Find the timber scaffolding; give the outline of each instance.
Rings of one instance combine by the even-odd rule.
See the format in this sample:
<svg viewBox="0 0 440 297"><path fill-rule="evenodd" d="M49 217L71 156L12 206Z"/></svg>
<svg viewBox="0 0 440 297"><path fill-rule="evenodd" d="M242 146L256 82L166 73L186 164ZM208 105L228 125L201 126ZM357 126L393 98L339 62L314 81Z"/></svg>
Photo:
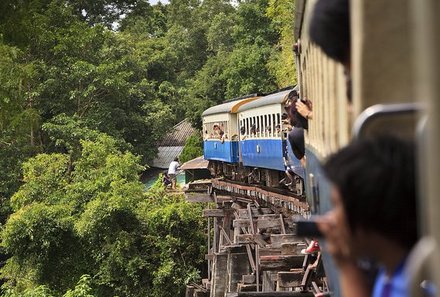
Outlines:
<svg viewBox="0 0 440 297"><path fill-rule="evenodd" d="M300 198L296 198L290 194L285 194L254 186L239 184L218 179L212 179L192 182L185 191L186 199L191 202L213 202L208 204L216 207L204 209L203 215L208 221L207 240L208 252L205 256L208 267L208 277L202 280L202 284L187 284L186 297L257 297L276 296L280 297L295 296L329 296L328 289L320 253L308 255L301 254L301 250L307 247L308 241L296 236L296 228L295 221L309 214L308 204Z"/></svg>

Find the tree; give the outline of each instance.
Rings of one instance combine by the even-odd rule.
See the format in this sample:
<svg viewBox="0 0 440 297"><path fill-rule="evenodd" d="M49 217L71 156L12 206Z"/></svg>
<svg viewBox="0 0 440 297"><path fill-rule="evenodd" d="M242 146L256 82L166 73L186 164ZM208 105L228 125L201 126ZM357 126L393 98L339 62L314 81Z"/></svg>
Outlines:
<svg viewBox="0 0 440 297"><path fill-rule="evenodd" d="M274 77L270 75L266 66L270 53L270 46L260 46L256 44L252 45L246 45L235 49L230 55L227 66L224 70L222 76L226 81L226 98L231 98L243 96L244 94L261 93L272 91L277 88Z"/></svg>
<svg viewBox="0 0 440 297"><path fill-rule="evenodd" d="M24 184L12 198L14 212L7 221L2 232L2 245L11 256L1 271L7 280L5 287L13 294L30 294L42 285L54 295L59 295L74 287L79 278L87 273L92 279L83 280L74 291L68 291L66 297L83 288L88 295L93 292L94 296L153 296L163 289L164 282L173 278L172 288L167 288L171 297L183 292L186 279L195 276L203 260L204 224L200 216L201 208L190 205L181 197L170 198L163 192L145 193L143 184L139 182L138 174L143 168L139 164L140 158L127 151L122 153L117 147L117 141L101 133L94 141L82 140L80 155L73 163L73 169L69 171L70 156L63 154L40 154L24 163Z"/></svg>
<svg viewBox="0 0 440 297"><path fill-rule="evenodd" d="M197 132L192 135L186 140L185 145L179 157L180 161L183 163L203 155L203 145L202 138L199 132Z"/></svg>
<svg viewBox="0 0 440 297"><path fill-rule="evenodd" d="M294 16L295 0L270 0L267 14L271 19L276 29L280 35L280 39L273 47L270 59L268 66L270 73L274 76L279 87L284 87L296 84L296 78L293 49L292 47L295 43L293 32L294 20Z"/></svg>

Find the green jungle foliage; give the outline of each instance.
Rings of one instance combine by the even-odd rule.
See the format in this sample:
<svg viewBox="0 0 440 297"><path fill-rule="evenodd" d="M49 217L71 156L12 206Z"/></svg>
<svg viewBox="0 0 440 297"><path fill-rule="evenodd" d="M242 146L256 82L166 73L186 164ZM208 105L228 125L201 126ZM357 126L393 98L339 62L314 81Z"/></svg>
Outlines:
<svg viewBox="0 0 440 297"><path fill-rule="evenodd" d="M182 164L188 161L203 155L203 142L200 133L196 133L192 135L186 140L183 150L180 155L179 160Z"/></svg>
<svg viewBox="0 0 440 297"><path fill-rule="evenodd" d="M206 242L204 221L201 216L202 206L187 203L181 195L169 196L159 182L150 192L144 192L144 185L139 181L138 174L143 168L139 164L139 158L128 151L123 152L117 149L115 139L102 133L94 141L82 140L80 155L71 165L68 154L40 154L23 163L23 184L10 200L14 211L4 226L1 236L3 248L10 256L2 270L2 275L6 281L3 287L6 296L24 295L29 296L60 296L67 291L64 296L181 296L187 282L198 277L202 268Z"/></svg>
<svg viewBox="0 0 440 297"><path fill-rule="evenodd" d="M183 296L185 282L202 275L205 238L200 206L188 205L181 196L169 196L159 183L146 194L138 175L156 155L156 144L174 124L187 117L195 127L201 127L201 114L206 108L232 98L252 93L272 91L295 83L295 71L293 65L293 30L294 0L242 0L233 5L227 0L173 0L151 6L147 0L2 0L0 4L0 194L1 256L8 256L7 264L0 268L0 274L4 283L0 295L8 296ZM181 161L201 155L200 137L194 135L188 139Z"/></svg>

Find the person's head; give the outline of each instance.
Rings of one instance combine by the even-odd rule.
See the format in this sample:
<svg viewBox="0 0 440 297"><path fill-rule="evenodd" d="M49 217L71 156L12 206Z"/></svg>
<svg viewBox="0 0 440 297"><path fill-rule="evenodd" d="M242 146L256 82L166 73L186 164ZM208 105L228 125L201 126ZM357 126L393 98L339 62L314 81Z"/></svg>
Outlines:
<svg viewBox="0 0 440 297"><path fill-rule="evenodd" d="M391 136L381 136L370 139L355 141L329 158L324 167L324 171L333 186L333 197L335 212L342 211L345 216L349 229L355 235L358 231L377 234L392 241L409 250L417 240L415 168L414 144Z"/></svg>
<svg viewBox="0 0 440 297"><path fill-rule="evenodd" d="M311 40L322 49L325 54L346 66L349 65L351 48L350 31L349 4L349 0L318 0L314 8L310 25L309 30Z"/></svg>
<svg viewBox="0 0 440 297"><path fill-rule="evenodd" d="M178 159L180 158L176 157L175 156L174 161L178 162L180 160Z"/></svg>
<svg viewBox="0 0 440 297"><path fill-rule="evenodd" d="M346 79L347 97L351 102L352 93L351 70L351 46L349 4L349 0L318 0L314 8L310 24L309 31L311 41L317 45L326 55L340 63L344 66L344 72Z"/></svg>
<svg viewBox="0 0 440 297"><path fill-rule="evenodd" d="M293 103L299 98L298 93L296 90L291 90L286 96L285 102L288 104L292 104Z"/></svg>

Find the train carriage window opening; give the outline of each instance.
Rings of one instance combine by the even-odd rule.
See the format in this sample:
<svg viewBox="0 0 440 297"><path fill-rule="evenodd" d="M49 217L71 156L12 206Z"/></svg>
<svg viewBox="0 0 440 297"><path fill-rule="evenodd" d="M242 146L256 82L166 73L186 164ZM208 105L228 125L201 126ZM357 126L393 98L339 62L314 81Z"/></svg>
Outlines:
<svg viewBox="0 0 440 297"><path fill-rule="evenodd" d="M273 136L276 137L278 136L278 131L276 130L280 128L278 127L277 129L276 119L276 115L274 114L272 114L272 122L273 132Z"/></svg>
<svg viewBox="0 0 440 297"><path fill-rule="evenodd" d="M258 137L259 129L259 118L257 117L255 117L255 124L254 122L255 126L255 134L254 132L255 137Z"/></svg>
<svg viewBox="0 0 440 297"><path fill-rule="evenodd" d="M280 113L277 113L276 116L276 124L279 128L280 132L279 131L279 135L282 135L282 130L281 121L281 117Z"/></svg>
<svg viewBox="0 0 440 297"><path fill-rule="evenodd" d="M203 124L203 139L205 140L209 138L209 134L208 129L206 124Z"/></svg>
<svg viewBox="0 0 440 297"><path fill-rule="evenodd" d="M263 135L264 131L263 120L263 116L261 116L263 115L259 116L260 125L259 126L259 137L261 138Z"/></svg>
<svg viewBox="0 0 440 297"><path fill-rule="evenodd" d="M259 131L259 121L260 123L259 118L258 116L256 117L255 118L255 137L258 137Z"/></svg>
<svg viewBox="0 0 440 297"><path fill-rule="evenodd" d="M265 115L264 116L264 137L268 137L269 135L270 126L268 124L268 119L267 117L269 116Z"/></svg>
<svg viewBox="0 0 440 297"><path fill-rule="evenodd" d="M268 137L273 137L273 130L272 119L272 115L270 114L267 115L268 119Z"/></svg>
<svg viewBox="0 0 440 297"><path fill-rule="evenodd" d="M229 132L228 128L229 124L228 126L228 121L223 121L222 123L221 121L220 128L220 138L227 139L228 139Z"/></svg>
<svg viewBox="0 0 440 297"><path fill-rule="evenodd" d="M245 121L245 136L248 137L249 137L249 130L250 132L249 127L249 118L246 118Z"/></svg>
<svg viewBox="0 0 440 297"><path fill-rule="evenodd" d="M260 129L260 119L257 115L256 120L256 131L255 136L258 137L259 137Z"/></svg>

